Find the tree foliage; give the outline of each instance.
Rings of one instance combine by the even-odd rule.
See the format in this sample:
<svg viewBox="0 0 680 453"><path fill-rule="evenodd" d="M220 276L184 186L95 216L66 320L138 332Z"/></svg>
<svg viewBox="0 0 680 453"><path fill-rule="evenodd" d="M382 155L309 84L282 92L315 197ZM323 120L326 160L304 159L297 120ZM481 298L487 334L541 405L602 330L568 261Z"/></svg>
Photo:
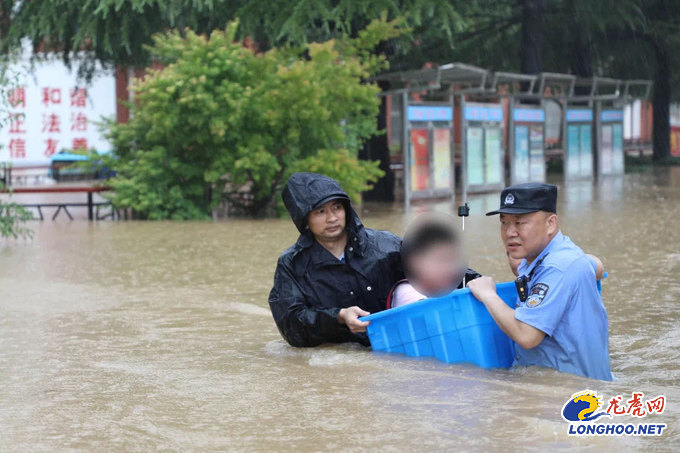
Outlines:
<svg viewBox="0 0 680 453"><path fill-rule="evenodd" d="M25 222L32 218L31 213L21 206L11 200L11 191L8 191L10 199L6 200L0 199L0 238L11 238L30 237L33 231L25 226ZM12 113L7 100L11 90L15 88L17 84L18 74L8 68L15 66L9 63L13 62L12 55L7 55L0 58L0 128L5 125L10 121ZM4 178L11 164L0 162L0 177ZM0 180L0 192L5 192L6 186L2 183L5 181Z"/></svg>
<svg viewBox="0 0 680 453"><path fill-rule="evenodd" d="M21 205L11 200L6 201L0 200L0 239L5 238L31 238L33 231L24 225L25 223L33 218L31 213ZM4 186L0 182L0 190L4 190Z"/></svg>
<svg viewBox="0 0 680 453"><path fill-rule="evenodd" d="M109 134L114 146L115 161L107 161L119 174L110 182L115 191L113 202L119 207L133 209L140 217L153 219L168 218L180 219L206 217L220 202L225 201L250 215L261 215L274 210L283 183L291 172L316 169L337 177L355 197L382 174L375 162L358 161L356 154L363 141L376 133L375 117L378 110L377 86L364 82L371 74L385 67L385 58L369 51L381 40L396 36L402 32L401 23L376 20L353 39L345 38L310 44L301 48L284 47L258 53L236 41L238 23L232 22L225 31L214 31L208 37L186 29L183 35L173 32L155 36L151 53L166 65L163 69L149 71L144 79L134 84L135 102L131 104L131 121L126 124L109 124Z"/></svg>
<svg viewBox="0 0 680 453"><path fill-rule="evenodd" d="M242 3L237 1L188 0L34 0L28 1L4 0L0 17L11 17L11 24L2 36L2 44L5 50L19 46L24 39L29 39L35 50L47 50L60 52L67 63L71 64L74 56L80 75L88 78L92 76L98 62L107 67L114 65L144 67L150 63L150 55L146 46L152 43L152 35L172 29L182 31L187 27L199 33L205 33L217 29L223 29L228 21L233 19Z"/></svg>
<svg viewBox="0 0 680 453"><path fill-rule="evenodd" d="M69 65L74 57L81 75L91 76L97 62L109 66L113 64L124 66L146 67L151 61L152 56L148 47L154 34L176 29L181 35L188 28L199 34L208 34L214 30L223 30L227 23L239 17L241 22L238 38L251 37L263 51L282 45L300 45L346 36L355 37L373 21L385 14L390 21L402 16L414 32L413 37L402 35L386 44L390 59L407 65L411 51L420 51L423 47L413 46L413 41L426 36L437 37L429 41L438 49L453 47L455 33L463 30L465 22L460 13L463 2L458 0L382 0L368 1L346 0L251 0L247 1L227 0L36 0L27 1L2 0L0 4L0 17L11 17L11 27L8 23L4 32L0 20L0 36L5 50L19 45L23 39L28 38L36 50L54 50L60 52Z"/></svg>
<svg viewBox="0 0 680 453"><path fill-rule="evenodd" d="M384 13L388 19L403 17L412 32L382 43L377 49L386 55L393 70L421 68L424 63L461 61L496 70L568 72L581 76L603 75L611 77L653 79L657 87L655 94L655 136L668 138L668 101L680 99L679 90L672 89L680 83L680 54L674 51L680 44L680 2L673 0L279 0L220 1L207 0L1 0L0 35L4 48L15 46L24 38L29 38L36 48L52 48L62 51L65 60L77 55L81 74L90 75L96 62L142 67L150 64L151 54L146 46L154 33L176 30L181 34L186 26L200 34L209 33L237 17L242 20L238 39L252 37L262 51L284 45L301 46L344 36L354 37L374 19ZM78 55L72 51L89 50ZM656 148L668 148L664 142Z"/></svg>

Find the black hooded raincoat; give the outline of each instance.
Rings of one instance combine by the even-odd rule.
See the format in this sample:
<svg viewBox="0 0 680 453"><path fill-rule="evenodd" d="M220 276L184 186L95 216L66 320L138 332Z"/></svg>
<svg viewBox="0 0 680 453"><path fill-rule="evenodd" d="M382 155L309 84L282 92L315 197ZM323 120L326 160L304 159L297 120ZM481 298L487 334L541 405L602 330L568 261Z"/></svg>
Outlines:
<svg viewBox="0 0 680 453"><path fill-rule="evenodd" d="M341 308L357 306L372 313L385 309L387 296L393 284L404 277L400 257L401 239L393 233L365 228L350 203L349 198L336 181L323 175L312 173L296 173L290 177L282 194L283 201L300 234L298 240L279 257L274 278L274 285L269 296L269 303L276 324L284 339L293 346L304 347L330 342L356 342L369 346L366 334L354 334L336 319ZM307 214L331 199L341 199L345 205L348 240L345 250L345 263L339 260L316 241L307 227Z"/></svg>

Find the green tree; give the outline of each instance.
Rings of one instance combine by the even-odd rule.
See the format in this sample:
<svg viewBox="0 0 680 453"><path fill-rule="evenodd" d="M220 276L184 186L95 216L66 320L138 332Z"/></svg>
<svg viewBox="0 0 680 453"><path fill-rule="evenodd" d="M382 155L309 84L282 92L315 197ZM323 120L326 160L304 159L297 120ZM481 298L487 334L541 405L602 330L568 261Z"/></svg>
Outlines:
<svg viewBox="0 0 680 453"><path fill-rule="evenodd" d="M622 21L602 31L592 42L592 48L597 57L599 66L615 77L652 79L654 83L652 102L653 106L653 143L654 161L664 161L670 157L670 101L680 101L680 91L674 88L680 86L680 54L676 51L680 46L680 2L673 0L633 0L637 15L626 21Z"/></svg>
<svg viewBox="0 0 680 453"><path fill-rule="evenodd" d="M386 14L389 20L403 16L418 38L427 33L437 37L436 48L453 45L453 34L463 29L464 21L459 12L466 3L460 0L379 0L369 1L347 0L241 0L125 0L0 0L0 19L11 18L0 22L0 36L5 49L17 46L27 37L36 49L48 49L60 52L68 62L75 52L88 51L77 55L77 62L85 73L93 68L96 61L106 64L143 67L149 65L151 55L148 48L154 34L177 29L181 34L186 27L201 35L224 28L227 23L239 17L242 25L239 39L250 35L262 50L289 44L303 45L312 42L322 42L344 36L356 37L372 21ZM410 38L405 38L399 54L406 57L412 47Z"/></svg>
<svg viewBox="0 0 680 453"><path fill-rule="evenodd" d="M150 71L144 80L134 84L135 102L131 104L132 118L128 124L109 124L110 137L114 146L115 161L107 161L119 174L110 182L115 191L113 201L116 206L133 209L139 217L152 219L171 218L179 219L204 217L223 200L252 216L273 212L283 183L292 171L320 169L339 179L355 196L382 175L375 162L357 161L356 153L363 141L377 133L375 118L379 102L377 85L362 82L373 73L385 67L385 58L370 52L380 41L399 35L403 30L399 23L377 20L354 39L343 38L297 48L287 47L258 53L236 41L237 23L231 23L225 32L213 31L209 37L186 30L183 37L177 31L155 36L151 53L166 65L162 70Z"/></svg>
<svg viewBox="0 0 680 453"><path fill-rule="evenodd" d="M34 0L28 1L4 0L0 3L0 37L5 48L15 46L27 36L36 47L60 50L67 61L77 50L89 50L78 55L78 66L82 74L90 75L97 60L105 65L148 66L151 57L147 47L153 34L172 29L182 32L186 26L201 34L217 29L236 17L241 19L240 38L251 36L262 50L282 45L302 45L347 35L353 37L369 23L385 11L388 18L403 17L413 33L382 43L377 50L387 56L392 70L420 68L426 62L462 61L496 70L522 71L532 73L541 71L570 72L580 76L605 75L625 78L642 77L655 80L654 103L655 157L662 158L668 154L668 102L680 97L672 88L680 82L680 54L674 51L680 40L678 25L680 2L673 0L361 0L253 0L247 1L181 0ZM371 140L367 155L381 159L383 169L387 171L389 160L384 135Z"/></svg>
<svg viewBox="0 0 680 453"><path fill-rule="evenodd" d="M458 6L467 4L460 0L276 0L222 1L202 0L33 0L27 2L4 0L0 17L12 17L12 25L2 37L5 48L19 45L22 39L29 38L35 49L50 49L60 52L67 63L74 64L82 77L92 77L97 61L105 66L146 67L151 63L150 43L152 34L176 29L181 35L186 26L201 35L222 29L226 23L238 17L241 21L239 38L252 37L261 51L283 45L304 45L344 36L356 37L370 22L385 13L390 20L402 16L414 32L413 37L406 35L382 43L375 51L386 54L394 70L416 67L426 61L443 61L438 58L443 49L450 49L453 44L453 34L462 29L464 22L458 11ZM378 135L369 140L362 153L364 158L381 160L381 169L389 174L389 153L385 136ZM379 192L388 197L392 194L390 178L383 178L379 183ZM385 124L384 104L380 112L379 124ZM422 40L423 45L413 45Z"/></svg>
<svg viewBox="0 0 680 453"><path fill-rule="evenodd" d="M146 67L150 62L150 54L146 46L152 44L152 35L172 29L182 32L187 27L199 33L205 33L217 29L223 29L227 22L233 19L243 2L233 1L193 0L35 0L28 1L3 0L0 4L0 19L11 17L11 24L3 29L4 21L0 20L0 29L4 51L20 46L24 39L29 39L35 50L49 50L61 53L65 62L70 65L73 57L80 75L87 78L92 77L97 61L107 67L118 65L125 67Z"/></svg>
<svg viewBox="0 0 680 453"><path fill-rule="evenodd" d="M550 71L571 73L581 77L604 76L627 79L651 79L654 83L652 102L653 106L653 143L654 159L658 161L668 158L670 154L670 142L669 107L671 101L680 99L680 93L672 89L680 83L680 55L672 51L680 45L680 2L669 0L602 0L594 2L587 0L522 0L526 3L542 4L543 8L536 20L543 22L544 33L533 41L541 46L540 50L544 58L543 63Z"/></svg>

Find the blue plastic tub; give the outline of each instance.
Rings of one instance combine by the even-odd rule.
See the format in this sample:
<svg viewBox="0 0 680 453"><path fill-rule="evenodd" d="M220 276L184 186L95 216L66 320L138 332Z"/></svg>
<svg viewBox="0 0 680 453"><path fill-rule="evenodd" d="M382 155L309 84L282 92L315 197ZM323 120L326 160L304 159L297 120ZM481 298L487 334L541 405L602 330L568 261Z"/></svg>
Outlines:
<svg viewBox="0 0 680 453"><path fill-rule="evenodd" d="M394 353L401 353L413 357L434 357L447 363L470 362L485 368L510 367L513 361L514 347L512 340L501 331L483 304L474 298L467 287L442 297L429 299L377 313L361 318L361 320L370 321L367 331L373 350ZM517 296L514 282L496 284L498 294L510 307L515 308Z"/></svg>

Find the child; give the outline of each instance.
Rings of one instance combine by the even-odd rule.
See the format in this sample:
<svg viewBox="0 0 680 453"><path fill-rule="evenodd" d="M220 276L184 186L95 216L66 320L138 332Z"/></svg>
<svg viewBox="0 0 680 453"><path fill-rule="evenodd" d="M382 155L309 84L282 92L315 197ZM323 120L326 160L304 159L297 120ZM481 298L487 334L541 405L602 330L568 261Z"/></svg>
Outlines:
<svg viewBox="0 0 680 453"><path fill-rule="evenodd" d="M454 226L455 218L444 214L428 213L420 216L408 227L403 239L401 249L401 259L405 274L407 278L396 283L388 295L386 308L392 308L411 303L430 297L435 297L447 294L457 288L462 288L464 275L466 282L479 277L478 273L466 267L463 248L459 242L458 234Z"/></svg>

